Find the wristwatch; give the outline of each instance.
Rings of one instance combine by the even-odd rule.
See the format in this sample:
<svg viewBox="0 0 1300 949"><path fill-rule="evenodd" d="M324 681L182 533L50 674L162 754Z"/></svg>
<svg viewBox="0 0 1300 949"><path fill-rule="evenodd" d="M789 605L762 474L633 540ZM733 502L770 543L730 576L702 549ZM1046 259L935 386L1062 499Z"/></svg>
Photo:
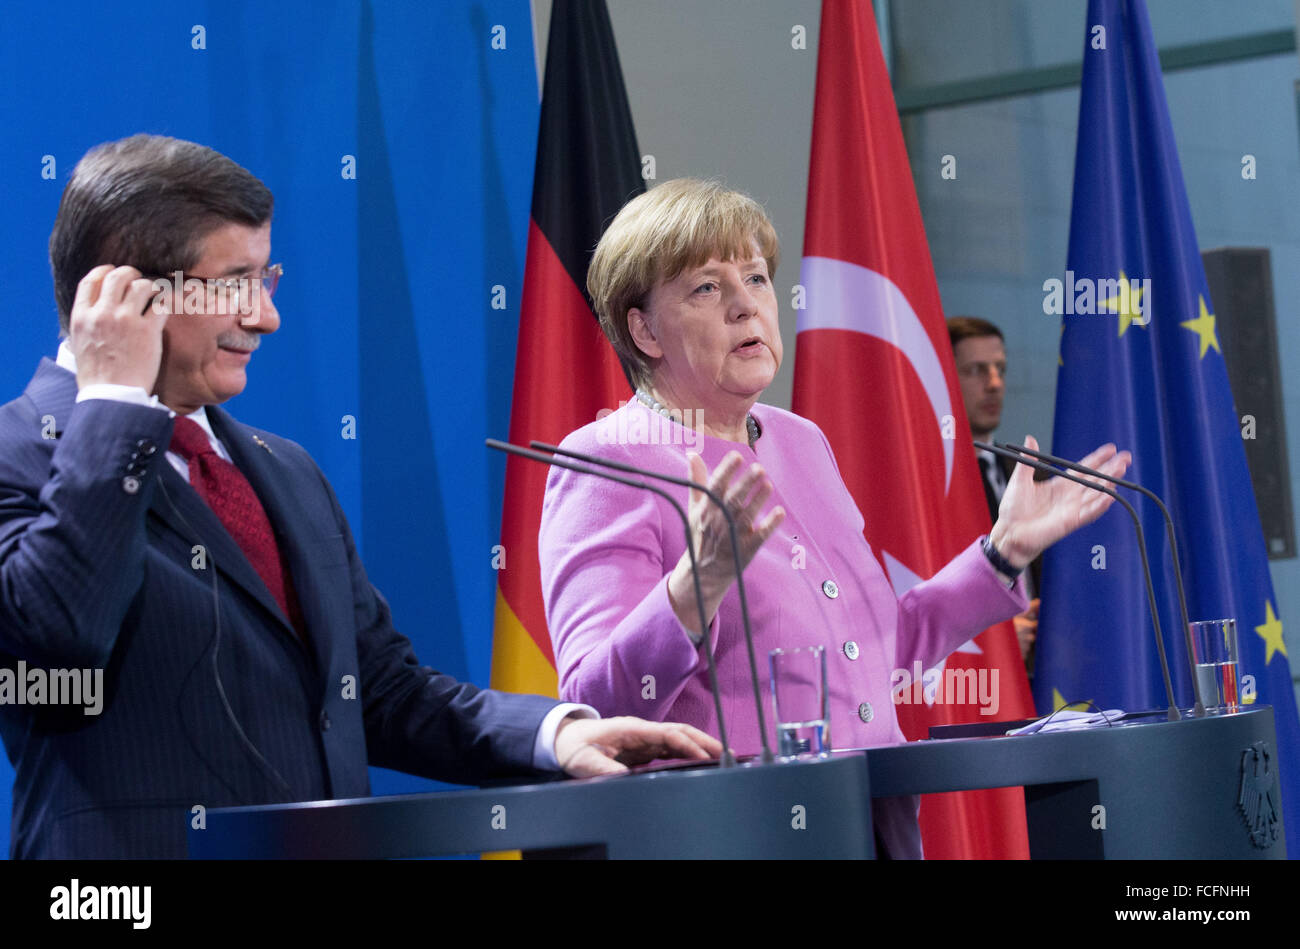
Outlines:
<svg viewBox="0 0 1300 949"><path fill-rule="evenodd" d="M992 542L990 537L986 535L982 538L982 547L984 554L996 571L1008 578L1008 586L1014 586L1016 580L1023 569L1015 567L1006 560L998 551Z"/></svg>

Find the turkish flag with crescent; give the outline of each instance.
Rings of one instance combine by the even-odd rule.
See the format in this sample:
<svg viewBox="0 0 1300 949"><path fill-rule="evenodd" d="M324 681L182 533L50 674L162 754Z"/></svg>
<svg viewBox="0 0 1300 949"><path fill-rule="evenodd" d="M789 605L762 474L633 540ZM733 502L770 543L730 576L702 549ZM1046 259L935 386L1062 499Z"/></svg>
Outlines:
<svg viewBox="0 0 1300 949"><path fill-rule="evenodd" d="M844 479L866 521L865 535L898 595L935 573L991 527L921 216L890 84L869 0L825 0L822 11L802 278L806 304L799 312L792 410L816 422L828 436ZM993 703L955 702L927 669L924 690L899 690L909 701L894 705L907 739L927 738L929 726L1032 717L1034 708L1012 623L1007 622L984 632L949 656L940 668L976 669L998 706L996 715L980 714ZM928 858L1028 858L1022 790L1008 788L926 795L921 808L922 841ZM912 676L911 661L900 653L899 666Z"/></svg>

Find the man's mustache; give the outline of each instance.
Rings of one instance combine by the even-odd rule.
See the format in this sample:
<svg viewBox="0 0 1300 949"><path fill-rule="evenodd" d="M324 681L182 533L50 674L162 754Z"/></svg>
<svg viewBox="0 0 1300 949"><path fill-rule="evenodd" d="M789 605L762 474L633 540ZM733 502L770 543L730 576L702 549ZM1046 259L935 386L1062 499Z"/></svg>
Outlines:
<svg viewBox="0 0 1300 949"><path fill-rule="evenodd" d="M259 348L262 339L258 335L239 332L227 332L219 335L216 341L219 347L242 350L251 352Z"/></svg>

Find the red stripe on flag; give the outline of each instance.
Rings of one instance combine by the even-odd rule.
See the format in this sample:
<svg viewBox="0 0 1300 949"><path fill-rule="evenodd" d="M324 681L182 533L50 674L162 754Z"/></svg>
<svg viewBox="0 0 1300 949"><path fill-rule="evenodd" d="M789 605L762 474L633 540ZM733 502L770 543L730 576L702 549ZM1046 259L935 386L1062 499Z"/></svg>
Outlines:
<svg viewBox="0 0 1300 949"><path fill-rule="evenodd" d="M884 551L920 578L930 577L990 526L937 286L895 106L870 4L825 0L822 13L805 247L806 324L846 328L804 329L797 337L793 409L817 423L828 436L846 484L864 516L866 538L888 573ZM922 809L923 842L928 857L1028 857L1021 791L1011 789L926 796ZM947 667L999 670L999 721L1032 716L1033 707L1012 624L1004 623L978 636L979 652L953 653ZM973 704L897 705L900 727L909 739L925 738L931 725L985 720ZM836 294L831 283L842 278L879 294L874 300ZM838 262L816 269L809 257ZM951 481L946 470L948 451L952 456Z"/></svg>
<svg viewBox="0 0 1300 949"><path fill-rule="evenodd" d="M613 409L632 396L616 357L578 287L573 282L544 233L530 220L509 436L509 441L526 446L531 439L557 444L572 431L596 419L599 409ZM507 461L501 540L506 552L506 569L500 572L499 584L502 596L553 667L554 657L545 619L538 558L538 535L548 467L512 456Z"/></svg>

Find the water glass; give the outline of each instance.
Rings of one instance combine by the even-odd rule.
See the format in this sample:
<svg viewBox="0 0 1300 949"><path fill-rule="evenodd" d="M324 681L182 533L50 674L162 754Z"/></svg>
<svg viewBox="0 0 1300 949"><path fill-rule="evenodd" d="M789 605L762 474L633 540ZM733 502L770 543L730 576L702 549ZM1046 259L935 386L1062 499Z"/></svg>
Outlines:
<svg viewBox="0 0 1300 949"><path fill-rule="evenodd" d="M773 710L777 731L778 754L786 759L806 753L823 756L830 752L828 701L825 651L823 646L807 646L793 649L778 648L771 650L769 657Z"/></svg>
<svg viewBox="0 0 1300 949"><path fill-rule="evenodd" d="M1195 684L1198 696L1206 709L1230 712L1239 711L1238 685L1239 681L1238 656L1238 639L1235 619L1230 619L1190 622L1193 657L1196 673Z"/></svg>

